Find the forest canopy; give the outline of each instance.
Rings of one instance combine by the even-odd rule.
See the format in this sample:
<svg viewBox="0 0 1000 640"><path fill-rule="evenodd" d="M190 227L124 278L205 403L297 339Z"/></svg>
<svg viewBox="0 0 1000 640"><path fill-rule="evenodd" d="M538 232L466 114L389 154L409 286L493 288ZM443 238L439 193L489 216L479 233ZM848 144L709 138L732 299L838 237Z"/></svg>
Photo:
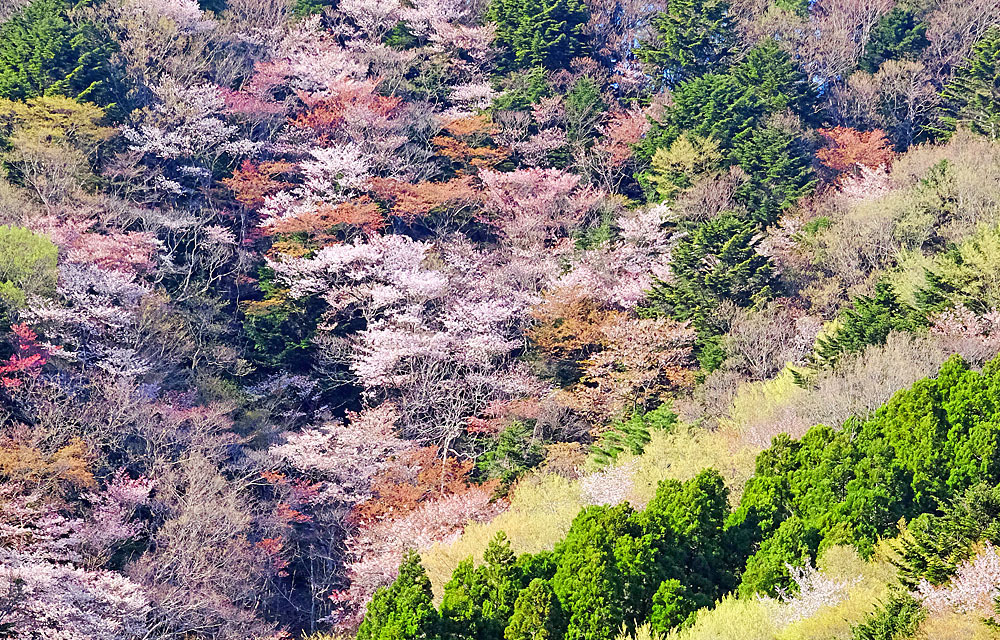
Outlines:
<svg viewBox="0 0 1000 640"><path fill-rule="evenodd" d="M997 6L981 1L813 0L13 0L0 7L0 637L78 640L556 640L992 638L999 623L997 409L1000 342L1000 173Z"/></svg>

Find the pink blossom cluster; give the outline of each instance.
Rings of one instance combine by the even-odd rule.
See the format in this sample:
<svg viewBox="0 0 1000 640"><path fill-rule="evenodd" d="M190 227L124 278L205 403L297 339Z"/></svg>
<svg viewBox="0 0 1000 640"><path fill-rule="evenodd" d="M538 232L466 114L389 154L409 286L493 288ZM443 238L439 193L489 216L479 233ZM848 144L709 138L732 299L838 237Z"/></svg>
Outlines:
<svg viewBox="0 0 1000 640"><path fill-rule="evenodd" d="M974 613L986 618L992 618L996 615L995 600L1000 594L1000 558L995 547L987 541L975 556L958 566L955 574L948 583L936 587L925 580L918 584L917 592L924 606L933 613L953 612L962 613Z"/></svg>

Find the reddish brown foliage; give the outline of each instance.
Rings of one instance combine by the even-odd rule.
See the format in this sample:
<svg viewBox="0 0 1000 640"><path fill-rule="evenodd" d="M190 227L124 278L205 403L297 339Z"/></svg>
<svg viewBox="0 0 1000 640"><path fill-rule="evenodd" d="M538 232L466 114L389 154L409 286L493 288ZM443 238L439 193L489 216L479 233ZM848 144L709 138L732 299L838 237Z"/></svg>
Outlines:
<svg viewBox="0 0 1000 640"><path fill-rule="evenodd" d="M550 357L557 359L583 360L593 351L606 341L602 328L611 316L611 312L602 308L592 299L583 295L566 295L554 296L550 295L534 310L533 315L537 323L527 334L537 347Z"/></svg>
<svg viewBox="0 0 1000 640"><path fill-rule="evenodd" d="M39 374L48 357L48 353L37 343L37 335L24 323L12 325L11 329L13 336L13 354L5 361L0 362L0 386L10 389L20 387L26 378L32 378Z"/></svg>
<svg viewBox="0 0 1000 640"><path fill-rule="evenodd" d="M858 165L874 169L884 166L888 167L894 159L895 154L884 132L878 129L864 132L845 127L836 127L831 129L822 129L818 132L827 140L827 146L817 151L817 157L824 166L838 172L849 171Z"/></svg>
<svg viewBox="0 0 1000 640"><path fill-rule="evenodd" d="M292 217L276 219L263 228L266 235L300 233L308 233L318 241L323 242L351 235L350 228L356 228L368 235L372 235L385 228L385 220L377 205L365 196L353 201L333 205L322 204L314 211Z"/></svg>
<svg viewBox="0 0 1000 640"><path fill-rule="evenodd" d="M452 161L459 172L471 168L490 168L502 163L510 156L511 150L491 144L490 136L493 132L491 124L487 116L474 116L453 121L444 127L446 134L434 137L431 141L437 148L438 153Z"/></svg>
<svg viewBox="0 0 1000 640"><path fill-rule="evenodd" d="M328 136L342 127L356 114L364 114L368 120L372 117L389 119L395 115L402 104L402 99L395 96L382 96L374 93L374 86L367 83L352 83L343 85L332 97L317 100L301 93L299 97L307 106L307 110L297 115L290 123L295 127L312 130L322 137Z"/></svg>
<svg viewBox="0 0 1000 640"><path fill-rule="evenodd" d="M400 456L399 464L383 472L373 483L374 498L356 506L352 514L353 519L359 522L379 521L389 517L397 517L412 512L419 504L438 497L460 494L470 489L469 477L474 462L449 458L446 462L441 458L437 447L429 446L416 449Z"/></svg>
<svg viewBox="0 0 1000 640"><path fill-rule="evenodd" d="M261 206L267 197L292 186L290 183L275 179L280 175L285 174L294 169L294 165L286 162L265 162L258 164L253 164L248 160L244 160L241 166L233 172L233 177L221 180L228 188L234 192L236 200L249 208L257 208Z"/></svg>
<svg viewBox="0 0 1000 640"><path fill-rule="evenodd" d="M478 203L481 199L470 176L461 176L445 182L424 182L413 184L393 179L376 178L371 180L371 187L377 197L391 202L391 214L408 222L421 218L438 209L446 209L452 212L457 212Z"/></svg>

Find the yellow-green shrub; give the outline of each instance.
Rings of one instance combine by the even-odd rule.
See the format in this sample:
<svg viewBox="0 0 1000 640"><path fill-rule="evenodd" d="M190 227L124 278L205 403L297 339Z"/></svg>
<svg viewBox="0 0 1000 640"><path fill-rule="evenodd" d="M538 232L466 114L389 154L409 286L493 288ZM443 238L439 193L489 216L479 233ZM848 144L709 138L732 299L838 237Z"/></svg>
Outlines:
<svg viewBox="0 0 1000 640"><path fill-rule="evenodd" d="M552 549L555 544L564 537L572 521L583 507L578 482L554 474L537 474L526 478L516 485L511 493L509 509L487 523L470 523L455 542L437 544L422 554L422 561L438 598L442 595L443 587L460 561L471 556L478 561L489 542L499 530L505 532L511 543L511 549L518 554Z"/></svg>
<svg viewBox="0 0 1000 640"><path fill-rule="evenodd" d="M714 608L699 610L695 623L689 628L673 632L667 636L667 640L775 640L777 631L773 621L775 610L781 605L773 600L751 598L747 599L738 599L731 595L720 600Z"/></svg>

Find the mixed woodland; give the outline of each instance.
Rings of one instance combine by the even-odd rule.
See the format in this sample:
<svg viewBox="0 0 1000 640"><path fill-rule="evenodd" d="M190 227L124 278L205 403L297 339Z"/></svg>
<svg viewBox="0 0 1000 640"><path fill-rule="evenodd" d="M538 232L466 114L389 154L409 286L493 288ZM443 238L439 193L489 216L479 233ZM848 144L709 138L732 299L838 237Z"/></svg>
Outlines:
<svg viewBox="0 0 1000 640"><path fill-rule="evenodd" d="M993 0L7 0L0 4L0 637L34 640L961 640L1000 638L1000 2Z"/></svg>

